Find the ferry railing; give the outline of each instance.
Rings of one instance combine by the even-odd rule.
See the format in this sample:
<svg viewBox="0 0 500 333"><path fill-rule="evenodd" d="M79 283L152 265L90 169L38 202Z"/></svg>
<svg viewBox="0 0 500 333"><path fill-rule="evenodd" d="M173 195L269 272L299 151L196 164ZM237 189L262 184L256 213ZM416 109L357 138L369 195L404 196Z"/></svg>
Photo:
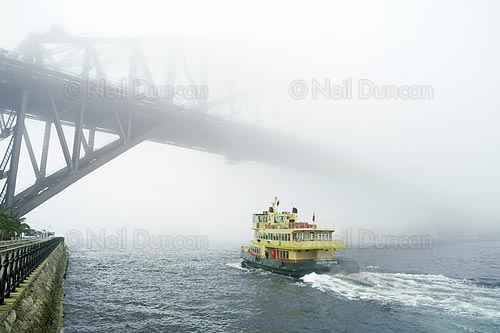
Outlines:
<svg viewBox="0 0 500 333"><path fill-rule="evenodd" d="M0 251L0 306L5 304L5 298L11 297L11 293L16 291L19 286L38 266L43 260L47 258L58 245L64 242L64 237L55 237L48 239L29 243L5 249Z"/></svg>

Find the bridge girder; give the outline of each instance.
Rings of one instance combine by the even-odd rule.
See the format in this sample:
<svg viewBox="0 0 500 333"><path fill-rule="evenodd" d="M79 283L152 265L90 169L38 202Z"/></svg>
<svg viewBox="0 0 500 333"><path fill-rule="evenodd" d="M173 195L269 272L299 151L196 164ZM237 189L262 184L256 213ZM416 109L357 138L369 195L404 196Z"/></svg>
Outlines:
<svg viewBox="0 0 500 333"><path fill-rule="evenodd" d="M97 103L92 100L82 99L70 99L65 96L60 82L51 78L51 74L42 74L36 71L36 65L30 65L19 72L20 62L6 60L0 70L0 123L3 138L11 137L0 166L0 179L5 179L0 195L1 206L10 206L16 208L21 214L25 214L76 181L102 165L146 139L159 127L152 118L145 116L138 118L132 113L131 108L121 110L119 104L114 106L109 102ZM26 148L36 181L32 185L21 191L17 191L17 182L21 147L23 143ZM50 145L52 128L55 130L65 165L60 169L49 175L45 174L47 170L48 150ZM42 155L37 157L32 146L29 129L26 125L26 119L32 119L44 123ZM99 147L95 145L95 133L104 133L115 138ZM64 128L72 127L74 135L68 135ZM14 69L13 65L17 66L18 72ZM72 142L71 147L67 142Z"/></svg>
<svg viewBox="0 0 500 333"><path fill-rule="evenodd" d="M105 70L93 46L95 41L63 35L57 36L41 34L32 36L22 43L17 53L0 55L0 140L11 138L0 166L0 181L4 180L0 198L0 206L12 206L24 215L81 178L143 141L148 140L224 155L230 160L251 160L303 169L318 169L323 167L311 161L325 159L307 145L291 138L247 125L218 117L206 112L207 104L217 108L221 103L202 103L195 106L181 105L172 100L161 100L149 98L130 98L127 91L115 86L113 98L99 95L100 88L96 80L105 76ZM81 70L76 73L62 72L46 64L49 56L43 46L48 42L63 42L71 45L84 46L84 57ZM25 189L19 190L17 186L20 151L23 144L26 148L36 181ZM128 41L122 43L130 47L129 77L137 78L140 68L147 79L153 80L140 50ZM52 139L51 131L55 130L65 165L53 173L47 175L48 148ZM44 123L44 132L37 137L32 137L25 120L33 120ZM114 136L115 140L96 148L95 138L98 133ZM82 90L79 98L69 98L67 89L68 85L75 85ZM41 154L37 157L32 146L32 139L43 144ZM99 97L87 98L89 89L95 89ZM63 128L73 128L72 138L66 134ZM302 152L303 159L295 159L295 153ZM91 67L96 69L96 76L91 75Z"/></svg>

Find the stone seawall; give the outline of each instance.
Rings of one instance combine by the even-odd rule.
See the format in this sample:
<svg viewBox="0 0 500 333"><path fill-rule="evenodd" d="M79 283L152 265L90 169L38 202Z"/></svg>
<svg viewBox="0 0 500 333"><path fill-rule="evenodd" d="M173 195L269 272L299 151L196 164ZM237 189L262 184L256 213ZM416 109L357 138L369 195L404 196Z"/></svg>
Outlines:
<svg viewBox="0 0 500 333"><path fill-rule="evenodd" d="M64 295L63 286L63 281L65 276L68 260L68 250L62 242L37 268L20 286L15 293L11 294L11 298L6 299L6 305L0 305L0 333L7 332L59 332L62 326L63 318L62 300Z"/></svg>

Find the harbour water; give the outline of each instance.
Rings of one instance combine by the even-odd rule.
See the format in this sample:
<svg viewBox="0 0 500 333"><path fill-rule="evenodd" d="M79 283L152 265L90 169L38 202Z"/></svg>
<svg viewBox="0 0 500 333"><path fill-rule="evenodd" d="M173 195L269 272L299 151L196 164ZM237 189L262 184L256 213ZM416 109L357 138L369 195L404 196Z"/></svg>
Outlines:
<svg viewBox="0 0 500 333"><path fill-rule="evenodd" d="M208 249L189 250L177 249L74 249L70 254L69 268L65 283L64 309L65 313L64 332L272 332L499 332L500 326L500 242L486 241L436 242L431 248L417 249L374 248L366 249L354 248L344 251L344 255L357 259L363 271L349 275L324 275L310 274L298 279L277 275L260 270L241 268L239 257L239 244L211 244Z"/></svg>

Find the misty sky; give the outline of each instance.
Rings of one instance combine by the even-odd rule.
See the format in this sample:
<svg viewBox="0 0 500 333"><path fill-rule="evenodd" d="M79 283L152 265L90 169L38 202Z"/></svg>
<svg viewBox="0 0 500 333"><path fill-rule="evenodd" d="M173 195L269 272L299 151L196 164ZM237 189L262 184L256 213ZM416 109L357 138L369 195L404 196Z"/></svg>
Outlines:
<svg viewBox="0 0 500 333"><path fill-rule="evenodd" d="M147 142L140 145L84 178L27 215L29 223L36 228L49 225L61 235L69 230L104 229L111 233L122 227L144 229L153 234L206 235L213 239L246 239L251 237L250 214L267 208L274 195L279 195L286 209L296 204L304 219L309 219L315 210L319 225L335 226L339 231L349 227L372 229L382 233L435 233L462 231L472 233L499 230L500 209L497 200L500 187L498 72L500 60L498 11L500 6L494 1L275 1L271 2L201 1L51 1L48 5L32 0L3 0L0 5L0 47L12 49L31 32L46 32L55 24L72 35L118 37L158 37L177 40L191 57L205 53L210 62L210 78L216 91L229 80L242 95L236 120L251 122L270 130L283 132L327 146L335 157L360 170L346 178L335 174L319 175L252 162L228 164L224 157ZM433 88L434 98L421 100L358 98L333 100L322 97L297 100L289 96L289 84L296 79L323 82L328 78L334 86L349 78L356 84L362 78L379 85L427 85ZM152 63L162 62L159 53L150 47L148 54ZM161 79L160 69L153 74ZM294 158L302 158L299 150ZM59 152L53 149L54 160Z"/></svg>

